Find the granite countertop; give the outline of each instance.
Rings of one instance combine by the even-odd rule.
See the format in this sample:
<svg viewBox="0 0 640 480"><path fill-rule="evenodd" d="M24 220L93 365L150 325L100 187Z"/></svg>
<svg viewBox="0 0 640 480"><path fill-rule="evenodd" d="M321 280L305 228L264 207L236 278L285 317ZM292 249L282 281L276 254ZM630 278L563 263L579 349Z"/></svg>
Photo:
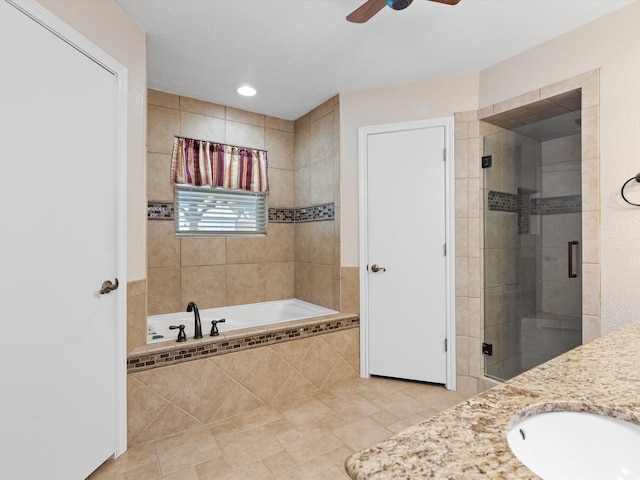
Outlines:
<svg viewBox="0 0 640 480"><path fill-rule="evenodd" d="M514 480L539 478L519 461L512 453L506 439L506 433L512 423L535 413L558 410L585 411L612 416L640 424L640 322L634 322L577 348L478 395L363 451L354 454L346 460L346 469L352 479L415 479L430 478L451 480L456 479L503 479Z"/></svg>

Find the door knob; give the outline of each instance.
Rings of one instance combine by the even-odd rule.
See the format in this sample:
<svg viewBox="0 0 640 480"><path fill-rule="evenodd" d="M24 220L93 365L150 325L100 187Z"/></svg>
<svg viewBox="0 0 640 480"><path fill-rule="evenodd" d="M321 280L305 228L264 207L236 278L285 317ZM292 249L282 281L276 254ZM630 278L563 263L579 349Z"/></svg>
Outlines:
<svg viewBox="0 0 640 480"><path fill-rule="evenodd" d="M371 271L375 273L381 271L383 272L387 270L385 268L380 266L376 264L373 264L371 267Z"/></svg>
<svg viewBox="0 0 640 480"><path fill-rule="evenodd" d="M115 280L115 284L113 283L109 280L107 280L102 283L102 287L99 292L102 295L106 294L112 291L117 289L119 286L119 282L117 278Z"/></svg>

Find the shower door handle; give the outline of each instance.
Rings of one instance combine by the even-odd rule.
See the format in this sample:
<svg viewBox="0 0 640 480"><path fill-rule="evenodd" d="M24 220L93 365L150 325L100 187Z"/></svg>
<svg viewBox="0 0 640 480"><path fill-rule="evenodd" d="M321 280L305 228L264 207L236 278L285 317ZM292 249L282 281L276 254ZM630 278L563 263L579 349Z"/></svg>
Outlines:
<svg viewBox="0 0 640 480"><path fill-rule="evenodd" d="M574 272L573 267L574 248L573 247L578 245L580 243L577 241L569 241L568 244L568 277L571 278L576 278L578 275Z"/></svg>

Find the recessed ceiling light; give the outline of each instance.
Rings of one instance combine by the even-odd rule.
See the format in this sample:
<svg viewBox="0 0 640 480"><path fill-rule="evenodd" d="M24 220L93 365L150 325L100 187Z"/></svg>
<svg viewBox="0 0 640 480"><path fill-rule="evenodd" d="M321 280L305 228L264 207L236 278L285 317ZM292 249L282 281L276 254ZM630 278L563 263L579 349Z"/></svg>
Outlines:
<svg viewBox="0 0 640 480"><path fill-rule="evenodd" d="M247 85L238 88L237 91L240 95L247 96L253 96L256 94L256 90L253 88Z"/></svg>

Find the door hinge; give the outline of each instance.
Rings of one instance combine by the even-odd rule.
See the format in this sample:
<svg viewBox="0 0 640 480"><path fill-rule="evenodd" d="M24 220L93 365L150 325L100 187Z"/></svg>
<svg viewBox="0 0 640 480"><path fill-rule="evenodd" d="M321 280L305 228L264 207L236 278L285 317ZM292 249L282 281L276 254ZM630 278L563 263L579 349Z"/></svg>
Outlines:
<svg viewBox="0 0 640 480"><path fill-rule="evenodd" d="M447 150L445 147L443 150L443 161L446 161L447 159Z"/></svg>
<svg viewBox="0 0 640 480"><path fill-rule="evenodd" d="M447 256L447 244L445 243L443 247L444 247L444 256Z"/></svg>
<svg viewBox="0 0 640 480"><path fill-rule="evenodd" d="M444 343L444 349L446 353L448 350L448 340L449 339L445 338Z"/></svg>
<svg viewBox="0 0 640 480"><path fill-rule="evenodd" d="M483 169L486 168L490 168L492 165L492 157L491 155L481 156L481 165Z"/></svg>
<svg viewBox="0 0 640 480"><path fill-rule="evenodd" d="M482 354L490 356L492 356L493 351L493 347L491 343L482 342Z"/></svg>

